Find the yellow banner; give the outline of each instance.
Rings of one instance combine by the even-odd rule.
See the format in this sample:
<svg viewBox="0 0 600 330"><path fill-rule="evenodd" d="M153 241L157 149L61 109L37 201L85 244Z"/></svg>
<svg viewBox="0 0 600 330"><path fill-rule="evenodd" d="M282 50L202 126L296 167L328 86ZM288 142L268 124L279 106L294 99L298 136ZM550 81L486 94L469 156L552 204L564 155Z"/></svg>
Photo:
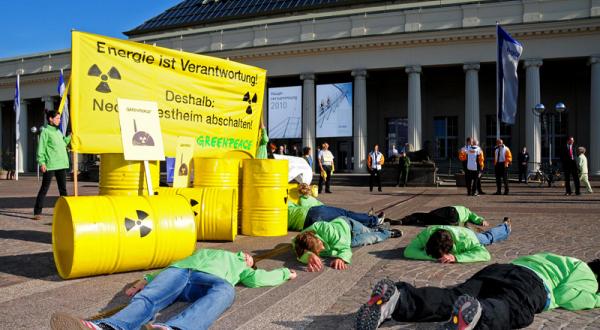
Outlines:
<svg viewBox="0 0 600 330"><path fill-rule="evenodd" d="M178 136L192 137L196 143L193 156L219 157L231 151L256 154L266 77L266 70L226 60L86 33L74 31L72 35L71 111L72 147L78 153L123 153L122 147L117 98L123 98L157 102L166 156L175 156Z"/></svg>

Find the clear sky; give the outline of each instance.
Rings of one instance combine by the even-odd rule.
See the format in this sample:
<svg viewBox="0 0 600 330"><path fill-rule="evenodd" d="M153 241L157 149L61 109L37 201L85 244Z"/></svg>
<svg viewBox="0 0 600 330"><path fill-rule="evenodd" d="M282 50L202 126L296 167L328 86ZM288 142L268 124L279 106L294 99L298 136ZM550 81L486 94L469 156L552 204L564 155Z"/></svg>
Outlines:
<svg viewBox="0 0 600 330"><path fill-rule="evenodd" d="M12 57L29 54L70 48L71 40L70 33L72 29L125 39L126 37L122 32L130 30L167 9L183 1L183 0L20 0L0 0L0 58Z"/></svg>

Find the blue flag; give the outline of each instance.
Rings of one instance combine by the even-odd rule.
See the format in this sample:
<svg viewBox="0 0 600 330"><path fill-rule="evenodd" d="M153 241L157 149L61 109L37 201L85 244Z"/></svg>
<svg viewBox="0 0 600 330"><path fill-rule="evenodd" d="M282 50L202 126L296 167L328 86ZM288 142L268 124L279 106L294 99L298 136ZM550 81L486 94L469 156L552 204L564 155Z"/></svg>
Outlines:
<svg viewBox="0 0 600 330"><path fill-rule="evenodd" d="M61 112L61 120L59 126L59 128L63 134L64 135L66 136L66 133L68 125L69 119L68 98L67 98L64 103L64 107ZM59 78L58 84L58 88L57 89L60 96L62 98L65 92L65 85L62 68L61 71Z"/></svg>
<svg viewBox="0 0 600 330"><path fill-rule="evenodd" d="M16 140L18 144L20 137L20 106L20 77L21 76L17 75L15 91L14 102L14 108L16 119L15 117L16 133Z"/></svg>
<svg viewBox="0 0 600 330"><path fill-rule="evenodd" d="M517 67L523 48L521 44L510 36L504 29L497 25L497 114L498 120L508 124L514 124L517 110L518 88L518 84Z"/></svg>

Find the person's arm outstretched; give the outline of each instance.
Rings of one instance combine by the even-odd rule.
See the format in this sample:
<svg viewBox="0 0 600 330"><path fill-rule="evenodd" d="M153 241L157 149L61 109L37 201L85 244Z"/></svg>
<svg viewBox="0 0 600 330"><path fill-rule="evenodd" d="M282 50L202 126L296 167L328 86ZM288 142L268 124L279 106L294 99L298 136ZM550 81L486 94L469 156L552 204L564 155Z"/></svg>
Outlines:
<svg viewBox="0 0 600 330"><path fill-rule="evenodd" d="M252 288L262 287L269 286L277 286L285 282L296 278L296 272L287 268L279 268L274 270L268 271L262 269L258 269L246 268L240 276L241 280L239 281L246 286Z"/></svg>

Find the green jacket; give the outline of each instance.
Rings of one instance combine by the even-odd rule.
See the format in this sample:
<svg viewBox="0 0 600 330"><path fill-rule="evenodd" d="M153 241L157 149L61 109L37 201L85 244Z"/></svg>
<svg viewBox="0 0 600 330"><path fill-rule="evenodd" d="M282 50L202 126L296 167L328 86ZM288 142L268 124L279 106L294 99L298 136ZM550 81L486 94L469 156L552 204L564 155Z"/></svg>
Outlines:
<svg viewBox="0 0 600 330"><path fill-rule="evenodd" d="M169 267L194 270L203 272L214 275L227 281L233 286L240 282L246 286L252 288L268 286L276 286L282 284L290 278L290 272L288 268L281 268L270 271L260 269L254 270L246 264L243 251L235 253L223 250L209 249L199 249L191 256L171 264ZM162 270L145 275L144 278L150 283Z"/></svg>
<svg viewBox="0 0 600 330"><path fill-rule="evenodd" d="M298 205L292 202L288 202L288 229L295 231L301 231L304 227L304 225L307 214L311 207L323 205L323 204L315 198L310 196L303 196L305 195L299 197Z"/></svg>
<svg viewBox="0 0 600 330"><path fill-rule="evenodd" d="M467 208L463 206L455 205L457 206L453 206L456 210L458 214L459 218L459 226L463 226L467 222L471 222L478 225L482 225L482 224L484 220L485 219L472 212Z"/></svg>
<svg viewBox="0 0 600 330"><path fill-rule="evenodd" d="M408 168L411 164L410 158L407 156L403 157L399 157L398 159L400 168L401 167Z"/></svg>
<svg viewBox="0 0 600 330"><path fill-rule="evenodd" d="M489 261L491 257L488 251L479 241L473 231L467 228L455 226L438 225L434 226L430 226L422 230L410 243L406 248L404 252L404 256L411 259L428 260L435 260L434 258L426 254L425 250L426 244L431 236L435 231L443 229L449 231L453 239L454 243L451 252L455 257L457 262L462 263L484 261Z"/></svg>
<svg viewBox="0 0 600 330"><path fill-rule="evenodd" d="M548 309L552 309L560 307L570 310L577 310L597 308L600 307L600 293L598 293L598 283L595 275L586 263L575 258L557 255L550 253L540 253L533 255L520 257L512 261L512 264L523 266L535 272L543 281L550 294L551 301Z"/></svg>
<svg viewBox="0 0 600 330"><path fill-rule="evenodd" d="M70 142L72 136L64 137L61 131L57 127L50 125L46 125L40 135L37 153L37 160L40 166L45 165L48 170L56 170L69 168L69 159L67 151L67 146Z"/></svg>
<svg viewBox="0 0 600 330"><path fill-rule="evenodd" d="M332 257L341 259L350 265L352 256L351 243L351 232L350 227L344 219L340 218L337 218L330 222L316 222L301 232L311 231L315 232L315 235L324 243L324 250L319 253L320 257ZM308 262L308 257L311 252L305 252L298 260L305 264ZM295 237L292 241L293 248L295 249Z"/></svg>
<svg viewBox="0 0 600 330"><path fill-rule="evenodd" d="M267 134L267 130L263 127L261 130L261 136L259 141L259 145L256 156L256 159L267 159L268 154L267 151L267 146L269 139Z"/></svg>

